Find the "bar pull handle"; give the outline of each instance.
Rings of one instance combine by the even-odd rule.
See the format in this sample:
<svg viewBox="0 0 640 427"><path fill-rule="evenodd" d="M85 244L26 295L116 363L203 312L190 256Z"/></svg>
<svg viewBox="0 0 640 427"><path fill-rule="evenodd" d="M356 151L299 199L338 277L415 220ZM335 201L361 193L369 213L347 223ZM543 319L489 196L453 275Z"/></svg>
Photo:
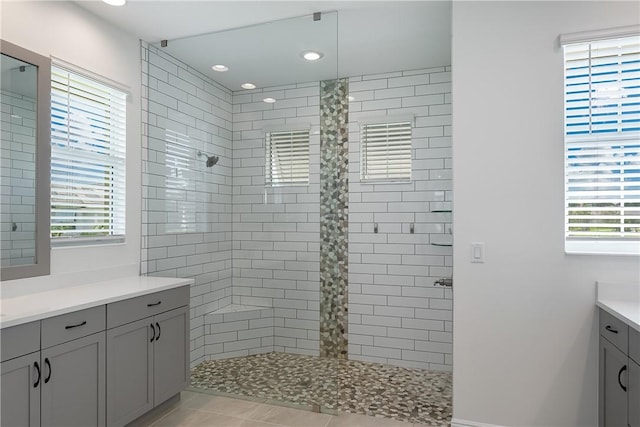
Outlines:
<svg viewBox="0 0 640 427"><path fill-rule="evenodd" d="M45 364L47 367L49 372L47 377L45 378L44 383L46 384L50 381L52 373L51 365L49 359L47 358L45 358Z"/></svg>
<svg viewBox="0 0 640 427"><path fill-rule="evenodd" d="M155 338L155 334L156 334L154 325L153 324L152 322L150 325L152 332L152 336L150 340L150 342L154 342Z"/></svg>
<svg viewBox="0 0 640 427"><path fill-rule="evenodd" d="M41 371L39 365L37 361L35 361L34 364L34 368L36 369L37 373L37 378L33 386L35 388L37 388L40 382L41 378Z"/></svg>
<svg viewBox="0 0 640 427"><path fill-rule="evenodd" d="M618 330L614 328L609 325L608 324L605 328L606 330L615 334L618 334Z"/></svg>
<svg viewBox="0 0 640 427"><path fill-rule="evenodd" d="M66 330L75 328L83 326L87 324L87 321L83 321L83 322L74 325L66 326L65 327Z"/></svg>
<svg viewBox="0 0 640 427"><path fill-rule="evenodd" d="M155 303L151 303L147 304L147 307L151 307L160 305L162 301L159 301Z"/></svg>
<svg viewBox="0 0 640 427"><path fill-rule="evenodd" d="M625 392L627 391L627 387L622 384L621 380L621 376L624 371L626 371L627 367L627 365L625 365L619 370L618 377L618 382L620 386Z"/></svg>

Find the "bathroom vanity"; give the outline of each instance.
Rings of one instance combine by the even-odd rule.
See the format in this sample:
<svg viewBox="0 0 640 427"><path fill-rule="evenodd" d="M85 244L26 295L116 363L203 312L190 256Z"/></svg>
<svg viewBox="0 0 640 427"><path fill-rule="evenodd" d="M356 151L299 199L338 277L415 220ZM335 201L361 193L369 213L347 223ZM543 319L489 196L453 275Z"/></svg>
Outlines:
<svg viewBox="0 0 640 427"><path fill-rule="evenodd" d="M142 277L128 277L101 282L30 293L7 298L5 294L0 302L2 309L0 319L1 425L38 426L42 425L123 426L136 419L179 393L189 382L189 279Z"/></svg>
<svg viewBox="0 0 640 427"><path fill-rule="evenodd" d="M599 426L604 427L616 427L621 426L640 427L640 301L639 297L640 285L634 284L624 285L599 283L597 305L599 309Z"/></svg>

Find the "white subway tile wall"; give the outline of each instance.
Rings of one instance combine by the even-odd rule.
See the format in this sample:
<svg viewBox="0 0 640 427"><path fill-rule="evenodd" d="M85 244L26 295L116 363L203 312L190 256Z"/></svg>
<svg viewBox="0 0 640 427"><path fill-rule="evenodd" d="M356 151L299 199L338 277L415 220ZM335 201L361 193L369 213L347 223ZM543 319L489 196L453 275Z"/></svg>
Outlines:
<svg viewBox="0 0 640 427"><path fill-rule="evenodd" d="M2 266L33 264L35 259L35 177L36 123L35 100L31 97L1 89L0 94L1 113L0 124L1 133L0 168L0 228L1 255Z"/></svg>
<svg viewBox="0 0 640 427"><path fill-rule="evenodd" d="M143 176L142 273L150 275L193 278L195 283L191 288L190 315L191 337L191 366L196 365L205 359L206 340L212 326L204 323L205 315L231 303L232 296L232 95L230 91L158 49L142 43L143 97ZM220 157L218 163L210 168L206 167L206 154Z"/></svg>
<svg viewBox="0 0 640 427"><path fill-rule="evenodd" d="M149 81L143 92L149 107L143 111L143 273L196 278L191 295L191 366L205 359L239 356L271 351L319 355L319 82L232 92L155 48L143 44L143 81ZM450 66L350 78L349 153L349 358L426 369L452 370L452 291L432 285L439 278L452 276L452 248L432 244L451 244L451 97ZM398 115L414 115L412 182L368 184L359 182L359 120ZM265 130L290 129L310 129L310 185L265 187ZM197 156L198 151L221 157L219 163L209 170L205 165L206 158ZM277 99L273 105L261 101L267 96Z"/></svg>
<svg viewBox="0 0 640 427"><path fill-rule="evenodd" d="M424 70L390 73L384 76L362 76L349 78L351 100L349 106L349 210L349 358L408 367L441 370L452 370L452 290L433 286L435 280L445 277L450 278L452 273L452 247L433 245L452 243L451 226L452 192L451 169L451 90L450 66L443 66ZM414 116L415 124L412 133L412 181L408 183L373 184L360 182L360 121L399 117ZM373 231L377 222L378 232Z"/></svg>
<svg viewBox="0 0 640 427"><path fill-rule="evenodd" d="M220 310L204 316L204 323L211 332L205 336L205 353L207 359L218 359L247 356L255 354L268 353L274 351L274 309L232 304Z"/></svg>
<svg viewBox="0 0 640 427"><path fill-rule="evenodd" d="M319 82L234 92L233 101L233 293L233 304L273 307L273 350L278 351L314 355L319 355L319 92ZM310 129L309 154L309 185L270 187L265 185L265 130L297 130ZM276 102L270 105L261 101L266 97L276 98Z"/></svg>

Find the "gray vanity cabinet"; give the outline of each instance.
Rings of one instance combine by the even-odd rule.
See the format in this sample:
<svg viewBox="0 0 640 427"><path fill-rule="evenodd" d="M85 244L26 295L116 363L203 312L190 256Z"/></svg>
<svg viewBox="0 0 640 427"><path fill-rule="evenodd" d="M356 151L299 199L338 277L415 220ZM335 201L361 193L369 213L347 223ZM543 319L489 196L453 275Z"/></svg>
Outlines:
<svg viewBox="0 0 640 427"><path fill-rule="evenodd" d="M154 401L158 404L168 399L186 387L189 381L189 372L188 368L189 360L188 336L189 332L189 317L188 307L185 306L159 315L154 318L159 327L158 336L154 343Z"/></svg>
<svg viewBox="0 0 640 427"><path fill-rule="evenodd" d="M628 413L628 423L629 427L640 427L640 366L631 359L629 361L629 375L628 400L629 404Z"/></svg>
<svg viewBox="0 0 640 427"><path fill-rule="evenodd" d="M8 328L2 329L1 368L2 372L1 387L2 410L0 414L0 426L104 426L105 414L105 306L99 306Z"/></svg>
<svg viewBox="0 0 640 427"><path fill-rule="evenodd" d="M40 322L36 321L12 327L1 329L0 334L0 426L40 426L40 394L42 379L40 344Z"/></svg>
<svg viewBox="0 0 640 427"><path fill-rule="evenodd" d="M0 381L2 390L0 398L0 426L26 426L35 427L40 426L40 383L41 379L40 360L40 352L36 352L0 363L1 376Z"/></svg>
<svg viewBox="0 0 640 427"><path fill-rule="evenodd" d="M107 426L122 426L144 414L153 408L153 343L149 340L153 337L150 325L150 319L143 319L107 331Z"/></svg>
<svg viewBox="0 0 640 427"><path fill-rule="evenodd" d="M182 287L107 305L107 314L107 414L106 418L108 426L123 426L179 393L188 384L189 376L188 335L189 331L188 304L189 287Z"/></svg>
<svg viewBox="0 0 640 427"><path fill-rule="evenodd" d="M51 426L80 427L124 426L182 391L189 381L189 285L84 309L6 328L0 329L0 427L47 427Z"/></svg>
<svg viewBox="0 0 640 427"><path fill-rule="evenodd" d="M638 363L640 359L640 333L620 320L601 309L599 313L600 334L599 371L599 426L604 427L640 427L640 367Z"/></svg>
<svg viewBox="0 0 640 427"><path fill-rule="evenodd" d="M626 384L628 384L627 375L627 363L628 357L611 343L605 339L600 339L600 388L601 398L600 411L601 427L627 427L627 414L628 410Z"/></svg>
<svg viewBox="0 0 640 427"><path fill-rule="evenodd" d="M104 426L105 414L105 359L104 355L105 347L105 333L101 332L42 350L43 369L42 374L41 403L41 418L43 426Z"/></svg>

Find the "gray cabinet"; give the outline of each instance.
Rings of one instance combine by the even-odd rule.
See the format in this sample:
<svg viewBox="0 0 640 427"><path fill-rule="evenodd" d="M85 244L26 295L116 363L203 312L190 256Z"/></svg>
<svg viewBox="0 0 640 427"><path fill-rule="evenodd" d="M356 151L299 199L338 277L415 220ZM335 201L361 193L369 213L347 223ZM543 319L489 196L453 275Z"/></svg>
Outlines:
<svg viewBox="0 0 640 427"><path fill-rule="evenodd" d="M627 427L627 390L628 378L627 365L628 357L611 343L605 339L600 339L600 355L599 359L600 367L600 425L606 427Z"/></svg>
<svg viewBox="0 0 640 427"><path fill-rule="evenodd" d="M184 287L107 305L107 325L112 327L107 330L107 414L106 418L108 426L123 426L177 394L187 386L189 379L189 361L188 336L189 332L188 287Z"/></svg>
<svg viewBox="0 0 640 427"><path fill-rule="evenodd" d="M637 362L640 357L640 333L605 311L600 310L599 315L600 332L599 357L599 426L604 427L640 427L640 367Z"/></svg>
<svg viewBox="0 0 640 427"><path fill-rule="evenodd" d="M640 365L629 359L629 375L628 398L628 423L629 427L640 427Z"/></svg>
<svg viewBox="0 0 640 427"><path fill-rule="evenodd" d="M182 307L177 309L155 316L157 337L154 341L154 399L156 405L165 401L186 387L189 381L189 351L187 338L189 331L188 307Z"/></svg>
<svg viewBox="0 0 640 427"><path fill-rule="evenodd" d="M40 344L40 322L37 321L2 329L0 333L0 426L40 426L40 394L42 379Z"/></svg>
<svg viewBox="0 0 640 427"><path fill-rule="evenodd" d="M149 324L149 319L143 319L107 331L107 426L117 425L122 426L142 415L153 408L153 344L150 340L153 336Z"/></svg>
<svg viewBox="0 0 640 427"><path fill-rule="evenodd" d="M105 385L105 333L101 332L42 350L43 367L41 393L41 417L43 426L104 426L105 414L105 397L104 393Z"/></svg>
<svg viewBox="0 0 640 427"><path fill-rule="evenodd" d="M28 426L35 427L40 426L40 384L41 380L40 359L40 351L29 354L0 363L1 378L0 415L0 426Z"/></svg>
<svg viewBox="0 0 640 427"><path fill-rule="evenodd" d="M67 427L122 426L134 420L178 393L188 384L189 286L184 286L73 312L0 330L0 426L15 427L63 426Z"/></svg>

